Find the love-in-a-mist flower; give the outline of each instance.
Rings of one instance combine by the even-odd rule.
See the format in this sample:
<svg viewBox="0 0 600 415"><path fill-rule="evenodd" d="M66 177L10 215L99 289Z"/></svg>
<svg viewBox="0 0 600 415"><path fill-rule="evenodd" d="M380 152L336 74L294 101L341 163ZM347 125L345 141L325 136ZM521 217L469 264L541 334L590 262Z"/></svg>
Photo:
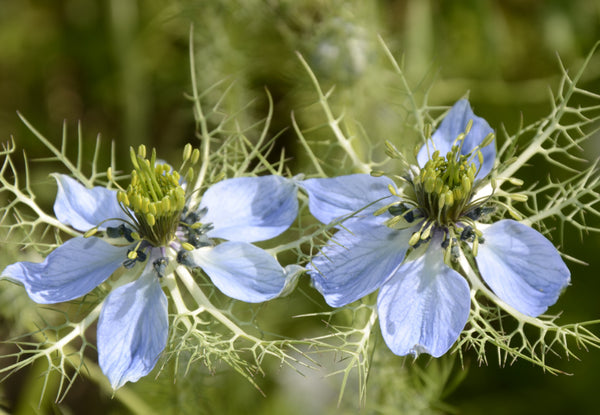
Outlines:
<svg viewBox="0 0 600 415"><path fill-rule="evenodd" d="M404 175L395 181L388 177L359 174L330 178L305 180L300 184L308 194L311 213L324 224L339 221L338 232L307 267L314 283L329 305L339 308L379 289L377 305L382 333L388 347L398 355L426 353L436 357L445 354L455 342L466 324L470 309L470 287L458 259L464 257L499 298L517 311L530 316L538 316L556 301L562 289L569 284L570 273L552 243L535 230L514 220L501 220L489 224L498 202L489 183L496 156L493 131L485 120L474 115L467 100L460 100L453 106L433 135L418 153L416 166L408 166Z"/></svg>
<svg viewBox="0 0 600 415"><path fill-rule="evenodd" d="M40 263L20 262L7 266L1 276L23 284L31 299L40 304L56 303L73 300L88 293L119 270L121 285L113 289L104 301L98 322L97 343L100 367L115 390L129 381L134 382L152 370L166 345L169 325L167 299L161 287L161 279L171 273L178 264L202 268L220 290L230 297L247 302L261 302L278 296L285 287L288 273L272 255L250 243L273 238L286 230L295 219L297 212L296 188L290 181L278 176L246 177L224 180L213 185L204 193L198 207L188 205L193 189L187 189L180 175L165 164L157 163L155 152L147 160L145 148L141 146L137 153L131 150L131 157L134 168L129 186L118 191L97 187L89 189L66 175L55 175L58 187L54 210L57 220L86 234L67 241L52 252ZM186 146L182 168L189 168L198 160L198 152Z"/></svg>

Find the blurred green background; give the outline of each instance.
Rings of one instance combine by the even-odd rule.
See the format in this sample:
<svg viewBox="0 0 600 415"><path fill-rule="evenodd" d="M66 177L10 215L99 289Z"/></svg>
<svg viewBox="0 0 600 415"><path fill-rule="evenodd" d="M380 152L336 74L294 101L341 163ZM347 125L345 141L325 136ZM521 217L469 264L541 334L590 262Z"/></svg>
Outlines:
<svg viewBox="0 0 600 415"><path fill-rule="evenodd" d="M0 141L11 138L31 157L48 155L17 117L17 110L58 145L64 119L73 132L81 120L85 142L90 150L97 134L116 143L121 160L130 145L155 146L166 160L179 153L185 143L194 139L194 122L191 103L184 95L190 92L188 36L193 23L198 81L202 90L221 80L234 84L225 104L235 109L255 100L243 115L247 124L266 116L266 87L274 98L273 136L287 127L277 144L288 154L293 173L302 172L306 162L291 126L290 115L314 101L314 91L295 53L302 53L323 85L336 84L336 101L363 124L372 139L390 139L398 129L397 110L403 101L401 86L384 57L376 35L380 35L398 59L402 58L408 80L416 89L430 87L429 103L448 106L469 91L472 107L498 131L503 124L512 133L522 118L527 125L550 111L548 88L556 88L560 75L558 55L566 67L576 69L600 37L600 1L591 0L553 1L531 0L479 1L390 0L386 1L267 0L134 1L130 0L0 0ZM441 410L466 414L597 413L597 386L600 379L600 351L580 352L581 361L550 356L550 362L574 376L551 376L523 361L500 369L491 351L489 366L479 367L473 355L466 354L467 377L444 401L451 406ZM234 372L183 380L171 388L188 386L196 390L192 402L170 401L168 390L160 390L174 414L191 405L199 413L310 413L314 408L306 402L323 398L325 404L313 413L359 411L356 397L348 393L340 410L336 410L336 382L311 375L307 381L274 367L260 382L269 397L265 398ZM588 267L570 263L573 283L552 311L564 310L563 323L600 318L598 235L566 235L563 251L589 263ZM127 413L125 409L89 381L80 380L59 407L46 401L38 411L33 381L22 374L0 385L0 399L6 410L24 413L78 413L93 402L95 413ZM394 404L400 397L374 392L368 396L364 413L403 413ZM591 60L581 87L600 92L600 53ZM410 362L387 355L384 364L373 366L372 381L377 383L377 370L404 373ZM600 154L598 135L584 149L590 161ZM137 390L153 395L150 378ZM299 115L303 128L311 125L310 115ZM275 303L307 312L306 305ZM34 177L48 179L42 165ZM543 179L545 171L524 180ZM55 190L49 188L48 204Z"/></svg>

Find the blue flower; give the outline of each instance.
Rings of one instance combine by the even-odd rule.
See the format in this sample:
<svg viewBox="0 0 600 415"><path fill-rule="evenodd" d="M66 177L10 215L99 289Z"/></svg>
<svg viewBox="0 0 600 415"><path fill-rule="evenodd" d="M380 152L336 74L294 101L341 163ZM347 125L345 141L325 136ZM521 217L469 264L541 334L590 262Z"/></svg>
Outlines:
<svg viewBox="0 0 600 415"><path fill-rule="evenodd" d="M100 187L89 189L66 175L55 175L59 190L54 206L55 215L61 222L88 234L67 241L52 252L41 263L19 262L5 268L1 277L23 284L30 298L41 305L73 300L88 293L121 268L132 277L133 281L112 290L104 301L98 322L97 341L100 367L115 390L129 381L134 382L152 370L166 345L168 333L167 298L161 287L161 278L173 270L174 259L187 266L202 268L220 290L230 297L247 302L262 302L278 296L284 290L289 273L270 254L250 243L273 238L286 230L295 219L297 212L296 186L289 180L276 176L233 178L216 183L205 192L196 210L187 206L179 176L166 167L156 164L154 170L137 166L132 175L132 183L126 191L115 191ZM147 161L137 156L133 165ZM149 182L156 185L152 191L147 190Z"/></svg>
<svg viewBox="0 0 600 415"><path fill-rule="evenodd" d="M308 266L314 284L330 306L339 307L353 302L378 289L377 305L383 337L389 348L397 355L426 353L438 357L446 353L455 342L467 322L470 310L470 287L458 262L461 255L472 258L480 276L501 300L521 313L536 317L555 303L562 289L570 283L570 273L554 246L542 235L533 229L514 220L501 220L487 225L495 209L494 194L481 197L476 193L486 188L486 180L494 166L496 154L493 144L493 131L485 120L473 114L468 101L462 99L453 106L431 138L431 142L421 149L417 157L418 166L410 166L398 187L391 178L357 174L332 178L306 180L299 184L309 194L309 210L322 223L334 223L339 229L334 238Z"/></svg>

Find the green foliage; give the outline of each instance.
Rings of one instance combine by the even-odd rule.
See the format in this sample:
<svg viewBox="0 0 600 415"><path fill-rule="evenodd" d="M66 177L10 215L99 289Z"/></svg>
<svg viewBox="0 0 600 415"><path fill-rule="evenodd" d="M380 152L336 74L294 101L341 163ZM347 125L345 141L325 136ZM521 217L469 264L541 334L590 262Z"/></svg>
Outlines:
<svg viewBox="0 0 600 415"><path fill-rule="evenodd" d="M428 128L440 122L447 104L468 93L477 110L497 127L501 163L493 174L506 208L498 216L514 215L558 242L565 258L577 265L593 256L598 240L598 169L595 142L600 115L597 93L598 53L586 54L598 37L597 12L586 12L586 0L528 8L515 2L443 2L415 0L387 2L257 1L204 2L182 0L168 3L153 1L136 4L61 1L52 6L11 2L0 12L1 74L19 89L0 82L0 131L16 133L1 150L0 189L0 267L22 259L36 261L67 239L81 234L57 221L50 213L54 194L48 172L67 172L88 186L107 185L106 168L111 166L119 183L128 181L125 149L134 144L155 145L168 161L191 138L201 149L201 165L193 186L202 191L222 178L271 173L317 177L378 170L396 174L403 168L386 156L386 140L410 163ZM0 296L0 348L1 403L46 411L72 410L74 394L99 395L101 412L124 413L222 413L232 408L259 413L302 413L302 409L339 413L452 413L454 408L445 404L463 377L471 359L488 364L490 352L502 366L523 360L552 373L573 372L572 366L556 356L577 357L581 350L600 346L592 327L598 322L564 323L560 320L579 321L568 310L586 302L579 298L557 306L566 310L565 316L549 315L534 320L501 303L475 273L469 274L473 307L469 323L450 356L437 360L401 358L391 355L380 337L373 295L343 309L331 310L302 278L296 292L265 305L243 305L220 294L203 275L180 268L163 283L170 299L171 329L167 349L152 375L113 393L95 362L94 324L102 301L115 281L111 280L80 301L50 308L35 306L20 287L2 281ZM284 264L306 264L334 232L309 217L306 197L300 193L300 217L287 233L263 246ZM57 138L44 135L64 119L83 119L72 135L65 122ZM547 85L554 85L549 111L542 113ZM315 402L291 404L300 389ZM572 290L592 282L574 273ZM101 130L107 139L89 139L86 131ZM581 251L571 236L576 230L588 251ZM553 63L556 50L567 63L557 66ZM187 60L191 63L191 89L184 68ZM467 258L461 258L464 269L473 269ZM514 194L527 196L527 202L515 201ZM482 383L495 390L493 377ZM42 387L28 389L37 377ZM195 28L188 39L190 20ZM524 108L522 120L514 113ZM21 114L10 118L17 106Z"/></svg>

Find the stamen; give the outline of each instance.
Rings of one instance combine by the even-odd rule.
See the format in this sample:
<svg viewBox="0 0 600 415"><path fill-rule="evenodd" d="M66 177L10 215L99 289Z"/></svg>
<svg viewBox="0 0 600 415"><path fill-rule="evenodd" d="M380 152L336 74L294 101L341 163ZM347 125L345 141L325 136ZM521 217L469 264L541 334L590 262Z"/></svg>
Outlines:
<svg viewBox="0 0 600 415"><path fill-rule="evenodd" d="M182 248L187 251L191 251L195 249L195 247L191 244L187 242L183 242L181 245Z"/></svg>
<svg viewBox="0 0 600 415"><path fill-rule="evenodd" d="M522 186L524 184L523 180L516 178L511 177L507 179L510 183L516 186Z"/></svg>
<svg viewBox="0 0 600 415"><path fill-rule="evenodd" d="M524 194L514 193L515 194L510 194L510 198L515 201L521 202L525 202L528 200L528 196Z"/></svg>
<svg viewBox="0 0 600 415"><path fill-rule="evenodd" d="M92 236L98 232L98 228L96 227L93 228L84 233L84 238L88 238Z"/></svg>
<svg viewBox="0 0 600 415"><path fill-rule="evenodd" d="M123 210L132 220L138 236L147 241L154 246L167 246L174 238L185 203L185 192L181 186L179 173L172 170L168 165L156 164L156 149L152 150L150 160L145 158L147 153L144 145L138 147L137 153L130 147L130 155L134 169L131 175L131 182L127 189L117 192L117 198ZM189 160L194 153L190 146L184 149L184 159ZM186 177L193 177L193 173L190 168Z"/></svg>
<svg viewBox="0 0 600 415"><path fill-rule="evenodd" d="M420 232L414 232L409 240L409 246L414 246L420 239Z"/></svg>
<svg viewBox="0 0 600 415"><path fill-rule="evenodd" d="M191 144L187 143L184 147L182 159L184 163L185 162L189 160L191 156L192 151L192 147Z"/></svg>
<svg viewBox="0 0 600 415"><path fill-rule="evenodd" d="M194 165L197 163L200 157L200 150L197 148L196 148L192 151L192 155L190 161L191 164Z"/></svg>

